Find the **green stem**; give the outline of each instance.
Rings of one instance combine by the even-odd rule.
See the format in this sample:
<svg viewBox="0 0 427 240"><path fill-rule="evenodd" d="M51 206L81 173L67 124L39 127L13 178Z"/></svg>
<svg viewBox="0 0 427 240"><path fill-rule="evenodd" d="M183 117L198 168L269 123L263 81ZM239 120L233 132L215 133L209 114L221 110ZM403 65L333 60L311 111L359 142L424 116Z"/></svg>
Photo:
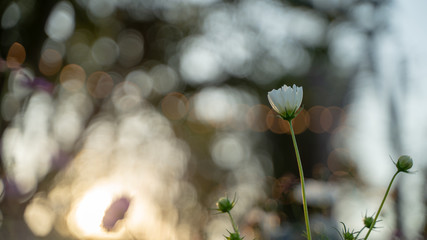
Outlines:
<svg viewBox="0 0 427 240"><path fill-rule="evenodd" d="M358 238L360 234L365 228L365 226L363 227L362 228L357 234L354 239L358 239Z"/></svg>
<svg viewBox="0 0 427 240"><path fill-rule="evenodd" d="M233 228L235 233L239 233L237 225L236 225L232 216L230 212L228 210L227 214L229 215Z"/></svg>
<svg viewBox="0 0 427 240"><path fill-rule="evenodd" d="M400 171L397 171L393 176L388 187L383 199L377 212L373 222L370 227L369 230L366 235L364 239L365 240L367 240L370 233L374 227L380 213L387 197L390 190L393 182L395 178Z"/></svg>
<svg viewBox="0 0 427 240"><path fill-rule="evenodd" d="M290 130L296 155L299 170L301 185L302 194L303 202L303 207L305 220L307 235L307 240L311 240L311 233L310 229L308 213L306 197L305 191L305 187L303 170L300 156L296 140L295 135L292 124L292 120L288 120L290 126Z"/></svg>

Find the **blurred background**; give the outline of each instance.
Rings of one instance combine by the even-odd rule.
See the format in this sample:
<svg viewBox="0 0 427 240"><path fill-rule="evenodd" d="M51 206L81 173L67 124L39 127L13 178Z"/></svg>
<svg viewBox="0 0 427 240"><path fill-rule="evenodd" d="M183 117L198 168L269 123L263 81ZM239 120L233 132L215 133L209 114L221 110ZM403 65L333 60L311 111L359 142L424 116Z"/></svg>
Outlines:
<svg viewBox="0 0 427 240"><path fill-rule="evenodd" d="M406 153L414 159L414 174L399 174L380 217L379 229L371 234L371 239L426 239L427 104L427 55L426 2L419 0L412 1L350 0L288 0L83 0L67 1L5 0L0 3L1 154L0 181L0 239L11 240L20 239L222 239L232 228L226 217L215 213L215 203L222 195L239 200L232 212L246 239L303 239L304 222L297 166L287 123L277 118L267 101L267 92L286 84L304 87L303 110L294 121L306 179L311 225L316 239L339 239L340 222L344 222L350 230L359 230L363 225L362 219L375 213L395 169L392 160Z"/></svg>

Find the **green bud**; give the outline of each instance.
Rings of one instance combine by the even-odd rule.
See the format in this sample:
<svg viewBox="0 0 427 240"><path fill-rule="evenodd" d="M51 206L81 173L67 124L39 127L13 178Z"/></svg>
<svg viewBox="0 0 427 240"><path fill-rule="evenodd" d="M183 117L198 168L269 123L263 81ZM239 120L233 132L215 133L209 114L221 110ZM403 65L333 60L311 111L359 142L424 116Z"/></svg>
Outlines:
<svg viewBox="0 0 427 240"><path fill-rule="evenodd" d="M344 240L355 240L354 233L350 232L347 232L343 233Z"/></svg>
<svg viewBox="0 0 427 240"><path fill-rule="evenodd" d="M235 204L235 201L231 201L226 197L221 197L216 204L217 206L217 210L223 213L226 213L231 211Z"/></svg>
<svg viewBox="0 0 427 240"><path fill-rule="evenodd" d="M365 217L363 220L364 226L369 229L369 227L370 229L373 223L374 225L374 221L373 217Z"/></svg>
<svg viewBox="0 0 427 240"><path fill-rule="evenodd" d="M413 164L413 162L412 158L406 155L401 155L403 156L400 156L396 164L395 164L399 172L408 172L408 170L412 168Z"/></svg>
<svg viewBox="0 0 427 240"><path fill-rule="evenodd" d="M343 225L342 236L340 236L342 240L356 240L355 235L354 237L355 232L353 231L350 232L350 231L343 222L340 223Z"/></svg>
<svg viewBox="0 0 427 240"><path fill-rule="evenodd" d="M226 237L227 240L241 240L244 239L240 237L239 233L230 233L230 237Z"/></svg>

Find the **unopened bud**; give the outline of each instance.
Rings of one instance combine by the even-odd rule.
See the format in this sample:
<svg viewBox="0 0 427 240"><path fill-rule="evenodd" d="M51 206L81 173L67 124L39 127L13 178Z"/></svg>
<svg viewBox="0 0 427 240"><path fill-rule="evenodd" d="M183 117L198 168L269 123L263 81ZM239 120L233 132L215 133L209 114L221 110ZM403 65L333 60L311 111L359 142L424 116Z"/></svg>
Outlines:
<svg viewBox="0 0 427 240"><path fill-rule="evenodd" d="M369 227L370 229L373 223L374 225L374 219L371 217L365 217L363 220L364 226L369 229Z"/></svg>
<svg viewBox="0 0 427 240"><path fill-rule="evenodd" d="M343 238L344 236L344 240L355 240L354 233L350 232L345 232Z"/></svg>
<svg viewBox="0 0 427 240"><path fill-rule="evenodd" d="M230 212L234 206L235 204L235 202L234 201L230 201L227 197L221 197L216 204L217 206L217 210L223 213Z"/></svg>
<svg viewBox="0 0 427 240"><path fill-rule="evenodd" d="M239 233L230 233L230 236L225 238L228 240L241 240L244 238L240 237Z"/></svg>
<svg viewBox="0 0 427 240"><path fill-rule="evenodd" d="M403 156L400 156L396 164L396 166L399 172L408 172L408 170L412 168L413 164L413 162L412 158L406 155L401 155Z"/></svg>
<svg viewBox="0 0 427 240"><path fill-rule="evenodd" d="M355 235L355 232L354 231L350 231L343 222L340 223L343 225L343 229L341 235L342 233L341 239L346 240L354 240L356 239L354 235Z"/></svg>

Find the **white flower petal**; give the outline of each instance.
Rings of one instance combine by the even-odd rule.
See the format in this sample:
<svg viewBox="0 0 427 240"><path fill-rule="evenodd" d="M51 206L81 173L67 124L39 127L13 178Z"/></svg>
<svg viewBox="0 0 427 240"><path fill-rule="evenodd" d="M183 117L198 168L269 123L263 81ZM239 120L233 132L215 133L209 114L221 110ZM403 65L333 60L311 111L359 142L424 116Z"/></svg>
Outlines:
<svg viewBox="0 0 427 240"><path fill-rule="evenodd" d="M303 94L303 88L296 86L295 84L291 87L284 85L279 89L274 89L268 93L268 99L273 109L277 112L282 116L287 117L296 117L293 116L300 106L302 102Z"/></svg>

